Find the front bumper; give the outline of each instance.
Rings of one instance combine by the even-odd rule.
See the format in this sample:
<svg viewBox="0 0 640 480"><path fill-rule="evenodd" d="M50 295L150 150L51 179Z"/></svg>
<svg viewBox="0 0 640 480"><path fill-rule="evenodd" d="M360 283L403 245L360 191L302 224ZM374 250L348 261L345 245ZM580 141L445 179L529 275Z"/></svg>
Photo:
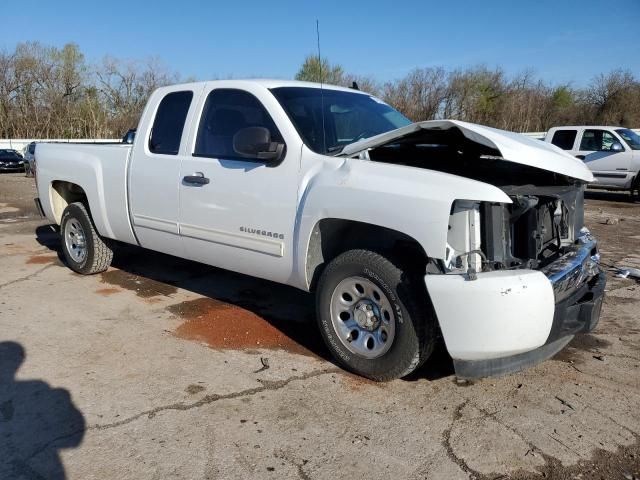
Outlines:
<svg viewBox="0 0 640 480"><path fill-rule="evenodd" d="M20 163L0 163L0 171L21 171L25 169L25 167L24 162Z"/></svg>
<svg viewBox="0 0 640 480"><path fill-rule="evenodd" d="M426 275L425 282L440 324L446 346L453 360L456 373L460 378L477 378L514 372L533 365L551 357L566 345L576 334L593 330L599 320L606 280L598 265L599 258L595 240L586 232L567 254L540 271L530 270L504 270L477 274L477 280L470 280L463 275Z"/></svg>
<svg viewBox="0 0 640 480"><path fill-rule="evenodd" d="M481 360L454 360L454 367L457 376L464 379L471 379L508 374L530 367L550 358L560 351L573 339L575 334L588 332L593 330L599 321L607 276L602 271L588 282L574 294L562 301L556 304L551 330L545 343L541 346L529 351L505 357Z"/></svg>
<svg viewBox="0 0 640 480"><path fill-rule="evenodd" d="M580 239L574 250L542 270L553 285L556 305L552 327L546 343L570 335L592 331L599 320L606 283L606 276L599 266L600 257L595 239L586 232Z"/></svg>

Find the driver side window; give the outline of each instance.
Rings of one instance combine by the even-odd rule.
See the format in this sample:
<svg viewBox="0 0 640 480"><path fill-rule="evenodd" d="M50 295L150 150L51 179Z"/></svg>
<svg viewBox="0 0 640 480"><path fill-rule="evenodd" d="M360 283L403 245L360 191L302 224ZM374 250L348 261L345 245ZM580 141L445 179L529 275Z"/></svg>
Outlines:
<svg viewBox="0 0 640 480"><path fill-rule="evenodd" d="M282 137L271 117L256 97L246 91L233 89L215 89L208 94L199 124L195 148L193 155L197 156L227 159L247 160L247 156L235 151L233 144L234 136L241 130L251 127L263 127L270 131L272 142L283 142Z"/></svg>
<svg viewBox="0 0 640 480"><path fill-rule="evenodd" d="M609 131L591 129L584 131L580 147L580 151L610 151L613 144L619 141Z"/></svg>

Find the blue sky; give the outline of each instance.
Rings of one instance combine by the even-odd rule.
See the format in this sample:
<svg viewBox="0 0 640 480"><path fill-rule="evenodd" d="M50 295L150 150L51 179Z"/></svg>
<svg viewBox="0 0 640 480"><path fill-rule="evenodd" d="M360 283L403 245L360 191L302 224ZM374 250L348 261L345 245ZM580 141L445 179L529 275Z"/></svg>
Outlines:
<svg viewBox="0 0 640 480"><path fill-rule="evenodd" d="M618 68L629 69L640 78L640 0L582 0L526 1L510 0L396 1L392 2L351 0L306 2L276 1L230 1L154 0L110 0L106 2L58 0L4 0L2 11L3 25L13 25L0 31L0 49L12 50L18 42L34 40L59 47L70 41L79 44L89 62L98 62L106 55L130 59L159 58L170 69L199 79L253 76L292 78L306 55L316 51L315 19L320 21L322 55L340 64L350 73L370 75L384 81L400 77L415 67L438 66L454 68L483 64L502 67L510 74L532 67L540 77L555 83L570 82L577 86L584 85L596 74Z"/></svg>

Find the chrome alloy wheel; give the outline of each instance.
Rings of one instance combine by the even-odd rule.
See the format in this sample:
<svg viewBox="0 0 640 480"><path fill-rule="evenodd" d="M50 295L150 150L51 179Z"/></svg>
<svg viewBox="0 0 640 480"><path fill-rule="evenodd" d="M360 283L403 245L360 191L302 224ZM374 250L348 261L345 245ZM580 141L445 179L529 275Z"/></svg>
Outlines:
<svg viewBox="0 0 640 480"><path fill-rule="evenodd" d="M64 239L67 250L73 261L79 263L83 262L87 254L86 238L84 230L80 222L75 217L66 222L64 229Z"/></svg>
<svg viewBox="0 0 640 480"><path fill-rule="evenodd" d="M339 339L346 348L353 353L368 359L373 359L381 356L388 351L393 342L395 334L395 320L392 306L383 291L375 284L369 280L362 277L354 276L342 280L335 288L331 297L330 313L333 327Z"/></svg>

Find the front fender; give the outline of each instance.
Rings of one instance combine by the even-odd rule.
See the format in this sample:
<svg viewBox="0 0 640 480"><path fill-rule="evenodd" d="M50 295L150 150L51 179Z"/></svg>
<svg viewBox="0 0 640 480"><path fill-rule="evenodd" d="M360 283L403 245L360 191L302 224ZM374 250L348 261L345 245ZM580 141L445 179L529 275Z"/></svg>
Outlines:
<svg viewBox="0 0 640 480"><path fill-rule="evenodd" d="M331 218L355 221L376 225L401 232L416 240L430 258L444 259L451 206L454 200L470 200L503 203L511 203L509 197L497 187L477 181L441 172L349 158L345 160L335 168L321 168L309 180L301 199L298 235L298 272L305 272L305 262L313 228L322 219Z"/></svg>

